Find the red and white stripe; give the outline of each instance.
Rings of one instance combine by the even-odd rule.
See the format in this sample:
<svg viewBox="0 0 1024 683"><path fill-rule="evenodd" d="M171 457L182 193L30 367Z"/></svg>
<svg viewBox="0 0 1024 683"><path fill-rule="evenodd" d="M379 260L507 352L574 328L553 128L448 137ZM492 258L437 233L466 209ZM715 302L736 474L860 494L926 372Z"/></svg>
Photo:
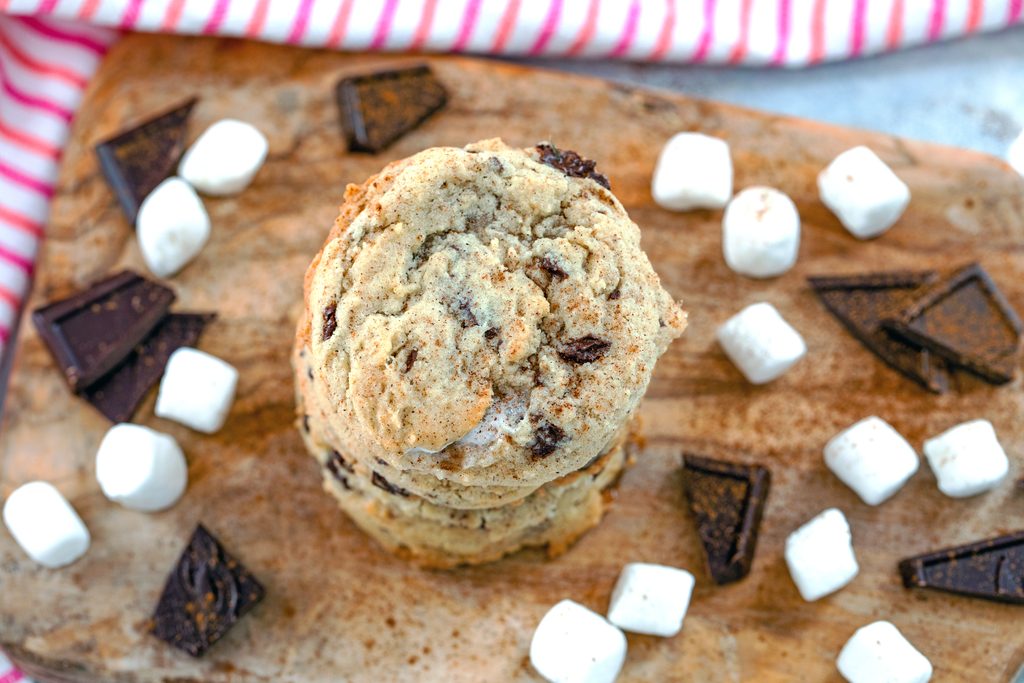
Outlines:
<svg viewBox="0 0 1024 683"><path fill-rule="evenodd" d="M21 301L26 293L40 238L43 234L61 152L84 87L120 30L227 35L275 42L353 50L463 52L755 65L787 67L858 57L1015 24L1024 19L1024 0L0 0L0 353L9 336Z"/></svg>
<svg viewBox="0 0 1024 683"><path fill-rule="evenodd" d="M61 154L74 113L89 79L118 33L104 28L77 25L47 17L16 17L0 15L0 352L6 346L30 282L34 263L47 219ZM15 10L17 3L8 2L8 10Z"/></svg>
<svg viewBox="0 0 1024 683"><path fill-rule="evenodd" d="M13 667L10 661L0 651L0 683L33 683L23 673Z"/></svg>

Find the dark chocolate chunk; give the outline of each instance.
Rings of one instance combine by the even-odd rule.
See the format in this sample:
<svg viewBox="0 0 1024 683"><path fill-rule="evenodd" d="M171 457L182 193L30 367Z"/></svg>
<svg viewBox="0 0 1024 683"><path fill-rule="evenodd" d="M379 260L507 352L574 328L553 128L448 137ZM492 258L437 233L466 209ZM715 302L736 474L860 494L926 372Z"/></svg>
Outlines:
<svg viewBox="0 0 1024 683"><path fill-rule="evenodd" d="M563 429L547 421L542 421L536 429L534 435L534 440L529 446L532 453L538 457L544 457L552 453L564 442L566 435Z"/></svg>
<svg viewBox="0 0 1024 683"><path fill-rule="evenodd" d="M698 533L705 550L708 568L712 579L720 585L736 581L747 575L751 568L755 552L760 524L770 486L770 471L763 466L732 463L684 453L684 490L691 510L697 522Z"/></svg>
<svg viewBox="0 0 1024 683"><path fill-rule="evenodd" d="M61 369L73 390L80 391L100 379L127 358L137 344L147 337L164 317L175 296L172 290L129 271L123 271L94 284L84 291L36 310L32 316L35 327Z"/></svg>
<svg viewBox="0 0 1024 683"><path fill-rule="evenodd" d="M543 256L538 262L539 267L550 274L553 278L562 279L568 277L567 273L553 257L549 256Z"/></svg>
<svg viewBox="0 0 1024 683"><path fill-rule="evenodd" d="M536 148L540 156L540 162L555 168L572 177L585 178L591 179L600 185L610 190L610 185L607 177L595 171L596 161L585 159L575 152L570 150L561 150L548 143L539 143Z"/></svg>
<svg viewBox="0 0 1024 683"><path fill-rule="evenodd" d="M322 341L326 341L332 337L337 328L336 313L336 304L332 304L324 308L323 314Z"/></svg>
<svg viewBox="0 0 1024 683"><path fill-rule="evenodd" d="M420 65L404 69L390 70L342 78L336 86L336 97L340 112L342 129L350 150L374 153L380 152L396 140L416 127L446 104L447 92L428 66Z"/></svg>
<svg viewBox="0 0 1024 683"><path fill-rule="evenodd" d="M492 340L498 336L499 332L498 328L490 328L485 331L484 336L486 340Z"/></svg>
<svg viewBox="0 0 1024 683"><path fill-rule="evenodd" d="M167 580L153 617L153 633L157 637L195 657L200 657L265 596L265 590L259 583L200 523Z"/></svg>
<svg viewBox="0 0 1024 683"><path fill-rule="evenodd" d="M134 348L124 362L107 375L85 389L82 393L83 398L114 423L129 422L150 389L159 382L171 354L179 348L195 346L207 324L215 318L215 314L199 314L168 314L146 339Z"/></svg>
<svg viewBox="0 0 1024 683"><path fill-rule="evenodd" d="M412 368L416 361L418 357L418 349L414 348L407 354L404 368L404 372L408 373Z"/></svg>
<svg viewBox="0 0 1024 683"><path fill-rule="evenodd" d="M478 326L478 321L472 309L471 303L467 300L463 300L458 304L457 311L457 316L463 328Z"/></svg>
<svg viewBox="0 0 1024 683"><path fill-rule="evenodd" d="M618 286L609 294L608 299L611 300L617 300L621 298L621 292Z"/></svg>
<svg viewBox="0 0 1024 683"><path fill-rule="evenodd" d="M605 355L612 344L591 334L571 341L564 345L558 350L558 354L563 360L576 364L585 364L599 360Z"/></svg>
<svg viewBox="0 0 1024 683"><path fill-rule="evenodd" d="M193 98L130 129L97 145L95 149L104 176L116 196L129 223L134 226L141 203L156 186L172 174L184 150L187 120L197 100Z"/></svg>
<svg viewBox="0 0 1024 683"><path fill-rule="evenodd" d="M961 546L948 548L902 560L898 565L904 586L926 588L1005 603L1024 604L1024 531L1018 531L1011 534Z"/></svg>
<svg viewBox="0 0 1024 683"><path fill-rule="evenodd" d="M387 480L377 472L373 471L371 480L373 485L389 493L406 497L411 495L409 491L405 489L393 484Z"/></svg>
<svg viewBox="0 0 1024 683"><path fill-rule="evenodd" d="M977 264L971 264L928 289L900 314L884 320L885 326L913 342L931 350L954 364L965 368L992 384L1004 384L1012 380L1019 362L1018 351L1022 325L1019 317L982 267Z"/></svg>
<svg viewBox="0 0 1024 683"><path fill-rule="evenodd" d="M809 283L824 305L847 329L863 345L888 365L930 391L943 394L949 388L949 373L946 362L920 346L893 335L883 326L882 320L898 314L939 277L934 271L897 271L862 275L809 278Z"/></svg>
<svg viewBox="0 0 1024 683"><path fill-rule="evenodd" d="M331 474L339 481L346 490L351 490L346 473L350 474L354 473L354 468L337 450L332 450L329 459L327 460L326 467Z"/></svg>

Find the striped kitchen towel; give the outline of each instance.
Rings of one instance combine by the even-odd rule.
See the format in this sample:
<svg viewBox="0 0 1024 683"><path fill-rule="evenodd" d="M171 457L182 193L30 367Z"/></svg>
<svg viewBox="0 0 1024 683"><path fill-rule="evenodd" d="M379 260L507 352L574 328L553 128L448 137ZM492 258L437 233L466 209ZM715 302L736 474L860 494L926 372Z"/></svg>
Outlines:
<svg viewBox="0 0 1024 683"><path fill-rule="evenodd" d="M21 672L15 668L2 652L0 652L0 683L34 683Z"/></svg>
<svg viewBox="0 0 1024 683"><path fill-rule="evenodd" d="M1024 0L0 0L0 353L6 344L29 282L39 242L43 235L60 156L76 106L92 72L121 29L235 36L284 43L352 50L461 52L793 67L872 54L1020 23Z"/></svg>

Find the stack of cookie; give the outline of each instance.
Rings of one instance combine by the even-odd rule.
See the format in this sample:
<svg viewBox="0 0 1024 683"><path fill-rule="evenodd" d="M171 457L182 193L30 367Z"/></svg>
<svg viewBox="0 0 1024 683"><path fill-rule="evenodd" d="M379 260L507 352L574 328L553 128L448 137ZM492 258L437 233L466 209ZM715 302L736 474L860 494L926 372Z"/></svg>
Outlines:
<svg viewBox="0 0 1024 683"><path fill-rule="evenodd" d="M324 469L325 486L357 524L387 548L427 566L442 567L491 561L525 546L545 546L556 555L601 519L606 502L603 494L626 465L631 421L659 357L686 326L686 314L663 289L640 245L640 233L591 162L545 144L521 151L496 140L458 148L434 148L392 164L360 186L349 186L337 223L306 274L304 311L299 323L294 356L300 428L307 447Z"/></svg>

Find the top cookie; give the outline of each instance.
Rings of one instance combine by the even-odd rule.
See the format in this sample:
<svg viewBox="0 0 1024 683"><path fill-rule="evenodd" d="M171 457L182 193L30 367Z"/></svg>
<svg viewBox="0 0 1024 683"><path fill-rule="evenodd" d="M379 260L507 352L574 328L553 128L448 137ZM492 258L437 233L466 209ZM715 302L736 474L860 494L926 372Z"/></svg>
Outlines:
<svg viewBox="0 0 1024 683"><path fill-rule="evenodd" d="M686 326L686 315L662 287L640 245L640 231L599 177L573 177L540 161L542 152L550 162L550 149L513 149L496 139L458 148L434 148L391 164L361 186L348 186L339 218L306 276L306 312L299 326L299 343L309 349L318 401L335 409L328 417L345 450L464 485L522 487L525 492L584 466L603 449L641 400L657 359ZM567 172L580 172L577 162Z"/></svg>

